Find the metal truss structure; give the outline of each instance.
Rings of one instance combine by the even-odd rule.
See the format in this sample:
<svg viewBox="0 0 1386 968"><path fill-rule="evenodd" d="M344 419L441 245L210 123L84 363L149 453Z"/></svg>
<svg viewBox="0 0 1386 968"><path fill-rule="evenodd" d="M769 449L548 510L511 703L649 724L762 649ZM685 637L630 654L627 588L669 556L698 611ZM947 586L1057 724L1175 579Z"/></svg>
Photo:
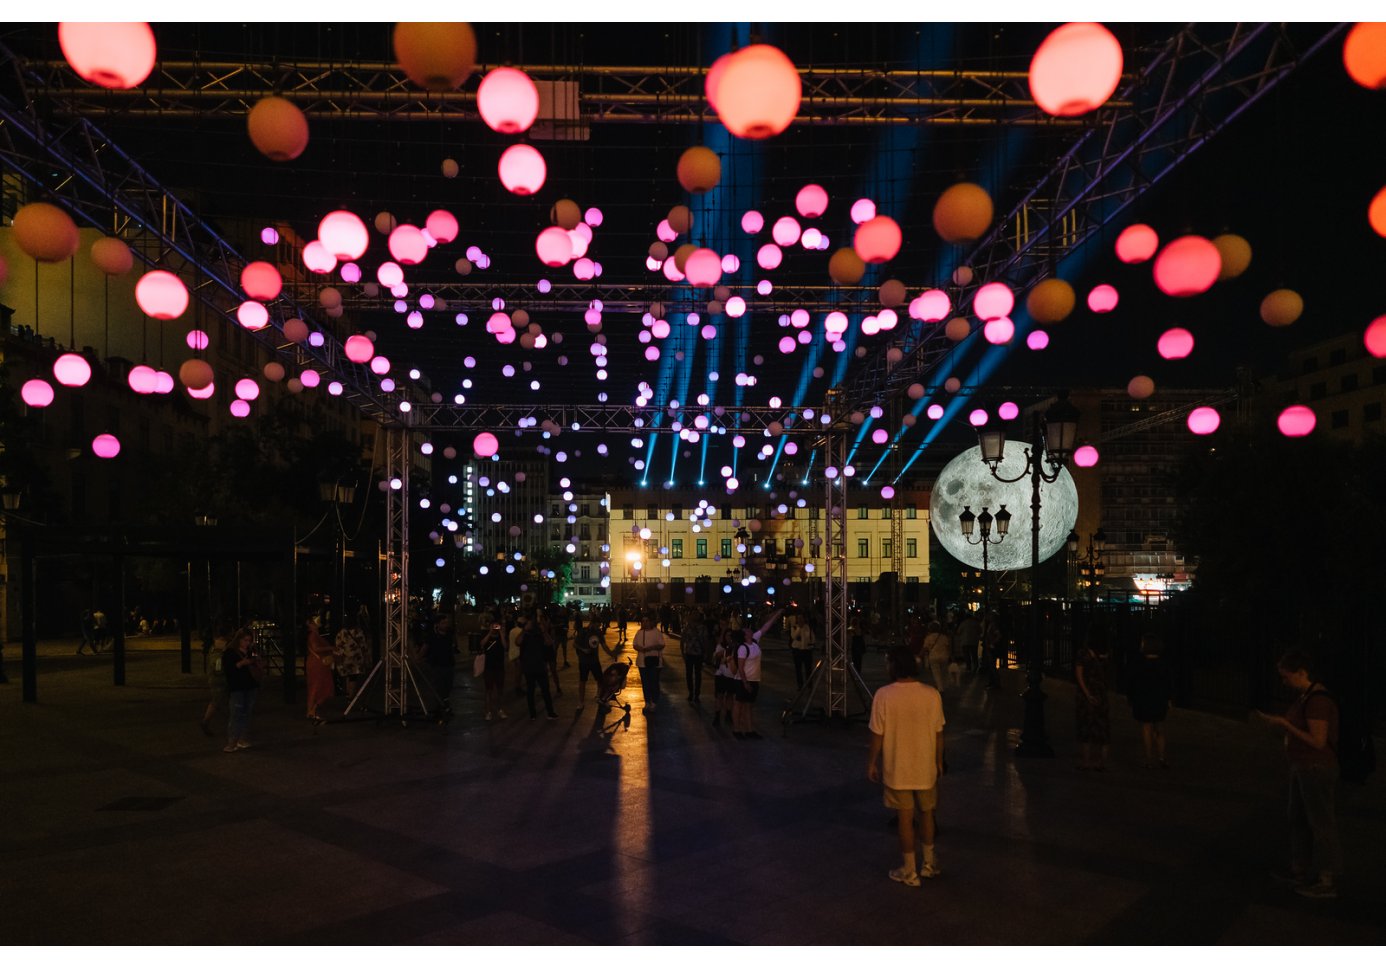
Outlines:
<svg viewBox="0 0 1386 968"><path fill-rule="evenodd" d="M474 89L441 93L418 90L395 64L387 62L338 62L288 58L251 63L218 61L162 61L145 83L133 90L96 90L80 81L63 61L32 61L28 63L45 96L70 115L114 112L130 117L151 116L169 120L244 114L258 100L272 94L292 100L309 116L340 120L479 121ZM803 99L795 124L846 126L910 125L1074 127L1083 121L1051 118L1039 110L1029 94L1027 72L987 70L888 70L802 67ZM547 136L565 139L584 138L591 124L694 124L716 120L704 97L706 67L674 66L526 65L525 69L549 103L539 122L553 125ZM479 76L497 65L478 65Z"/></svg>
<svg viewBox="0 0 1386 968"><path fill-rule="evenodd" d="M687 408L674 412L657 408L612 404L415 404L401 417L412 429L449 430L543 433L548 423L563 431L594 431L631 434L677 434L686 429L697 429L699 433L760 433L822 436L824 428L792 408L758 406ZM695 423L701 418L706 423L702 428Z"/></svg>
<svg viewBox="0 0 1386 968"><path fill-rule="evenodd" d="M1058 264L1094 237L1152 186L1159 182L1344 29L1343 24L1198 24L1186 25L1150 58L1117 96L1130 107L1120 110L1105 110L976 247L965 261L974 271L973 284L955 291L955 311L965 310L977 285L1001 279L1021 293L1056 270ZM845 384L849 408L858 410L883 402L924 379L952 345L937 325L910 323L895 343L880 346ZM892 364L886 356L892 345L904 351L902 360Z"/></svg>
<svg viewBox="0 0 1386 968"><path fill-rule="evenodd" d="M57 199L77 219L126 240L137 258L152 268L168 269L189 281L190 294L234 327L233 311L241 302L239 271L248 261L220 234L108 138L97 126L83 116L52 124L30 90L34 78L23 71L8 50L0 44L0 59L7 74L0 77L0 163L31 185L37 198ZM368 368L350 362L330 330L317 327L325 338L322 346L293 343L283 337L281 319L313 319L294 299L283 296L269 305L274 324L250 335L276 355L289 354L298 367L313 367L344 385L343 396L368 416L387 424L396 411L373 382Z"/></svg>

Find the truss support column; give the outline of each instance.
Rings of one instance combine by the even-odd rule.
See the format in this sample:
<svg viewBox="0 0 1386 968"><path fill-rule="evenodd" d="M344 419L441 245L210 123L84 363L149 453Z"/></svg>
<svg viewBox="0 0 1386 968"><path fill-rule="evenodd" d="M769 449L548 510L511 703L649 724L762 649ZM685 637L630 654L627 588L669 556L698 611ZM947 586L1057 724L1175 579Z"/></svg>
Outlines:
<svg viewBox="0 0 1386 968"><path fill-rule="evenodd" d="M387 464L385 564L384 636L382 646L385 697L384 712L386 716L407 714L409 690L408 673L409 593L408 567L409 501L409 474L410 470L409 431L402 427L385 427Z"/></svg>
<svg viewBox="0 0 1386 968"><path fill-rule="evenodd" d="M824 668L825 672L825 711L828 717L847 715L848 666L849 659L848 624L848 584L846 546L847 510L847 477L842 472L847 463L848 435L847 429L829 426L824 442L824 469L837 469L836 475L825 476L826 545L824 550L825 636Z"/></svg>

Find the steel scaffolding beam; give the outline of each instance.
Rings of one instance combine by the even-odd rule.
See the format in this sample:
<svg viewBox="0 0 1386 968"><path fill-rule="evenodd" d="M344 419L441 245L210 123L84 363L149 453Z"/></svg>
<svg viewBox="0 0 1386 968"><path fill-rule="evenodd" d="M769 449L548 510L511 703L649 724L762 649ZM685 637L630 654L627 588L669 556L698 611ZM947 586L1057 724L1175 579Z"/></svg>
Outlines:
<svg viewBox="0 0 1386 968"><path fill-rule="evenodd" d="M686 429L697 429L700 434L776 432L785 434L821 436L824 432L820 424L802 417L802 412L792 408L759 406L685 408L673 413L666 409L613 404L462 404L414 404L402 418L412 429L437 431L450 430L543 433L547 422L564 431L578 430L633 434L677 434ZM705 417L706 426L698 428L695 421Z"/></svg>
<svg viewBox="0 0 1386 968"><path fill-rule="evenodd" d="M971 285L953 290L955 314L965 313L977 286L1001 279L1021 293L1055 271L1064 258L1081 248L1150 188L1159 182L1344 29L1344 24L1188 24L1142 65L1138 74L1118 95L1130 109L1102 113L963 261L975 271ZM939 325L908 322L898 339L880 346L844 385L850 408L859 410L895 397L911 383L922 382L952 345ZM903 350L903 359L894 364L886 357L891 347Z"/></svg>
<svg viewBox="0 0 1386 968"><path fill-rule="evenodd" d="M146 82L133 90L97 90L81 81L63 61L34 60L27 63L46 95L67 113L113 112L130 117L154 116L167 120L244 115L258 99L274 94L294 101L310 117L371 121L394 120L479 122L473 81L465 91L429 92L418 90L392 62L342 63L289 57L251 63L201 60L163 60ZM1027 72L987 70L885 70L809 67L798 70L803 84L802 107L794 123L842 126L916 125L1076 127L1085 121L1052 118L1039 111L1029 94ZM704 96L706 67L683 66L524 65L525 70L559 107L552 119L569 130L554 133L570 139L592 124L691 124L717 121ZM477 78L497 65L478 65Z"/></svg>

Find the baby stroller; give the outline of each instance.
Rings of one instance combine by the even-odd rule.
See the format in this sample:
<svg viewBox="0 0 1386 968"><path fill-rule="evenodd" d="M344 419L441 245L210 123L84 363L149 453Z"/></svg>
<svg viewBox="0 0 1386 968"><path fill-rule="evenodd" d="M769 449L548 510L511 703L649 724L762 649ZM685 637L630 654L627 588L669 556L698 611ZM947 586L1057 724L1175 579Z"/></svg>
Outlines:
<svg viewBox="0 0 1386 968"><path fill-rule="evenodd" d="M616 662L606 667L598 683L596 700L603 710L613 705L623 710L623 718L606 728L614 730L617 725L623 725L628 731L631 720L631 704L617 701L626 684L632 661L628 659L624 662Z"/></svg>

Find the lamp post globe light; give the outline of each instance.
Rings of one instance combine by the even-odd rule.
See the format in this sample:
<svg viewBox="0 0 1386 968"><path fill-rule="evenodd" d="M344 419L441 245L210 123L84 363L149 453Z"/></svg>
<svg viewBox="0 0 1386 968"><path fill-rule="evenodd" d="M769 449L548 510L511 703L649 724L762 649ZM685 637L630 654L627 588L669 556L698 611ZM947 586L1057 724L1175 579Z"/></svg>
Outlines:
<svg viewBox="0 0 1386 968"><path fill-rule="evenodd" d="M995 516L991 515L988 507L984 507L980 516L972 513L968 505L959 516L962 535L969 544L981 545L983 557L983 613L990 611L989 588L989 545L1002 542L1007 535L1012 516L1003 503ZM978 539L973 539L974 530L979 530ZM994 523L996 536L992 537Z"/></svg>
<svg viewBox="0 0 1386 968"><path fill-rule="evenodd" d="M1040 561L1041 510L1041 484L1056 482L1076 444L1079 411L1067 398L1067 392L1062 392L1043 415L1036 411L1033 418L1032 442L1025 450L1025 469L1013 478L1005 478L1000 475L999 466L1004 459L1005 431L999 424L980 428L978 434L982 460L996 479L1005 483L1014 483L1028 476L1031 482L1031 615L1029 640L1026 645L1027 688L1023 695L1025 709L1021 740L1015 751L1019 756L1054 756L1053 749L1048 740L1044 715L1042 627L1038 593L1038 568Z"/></svg>

